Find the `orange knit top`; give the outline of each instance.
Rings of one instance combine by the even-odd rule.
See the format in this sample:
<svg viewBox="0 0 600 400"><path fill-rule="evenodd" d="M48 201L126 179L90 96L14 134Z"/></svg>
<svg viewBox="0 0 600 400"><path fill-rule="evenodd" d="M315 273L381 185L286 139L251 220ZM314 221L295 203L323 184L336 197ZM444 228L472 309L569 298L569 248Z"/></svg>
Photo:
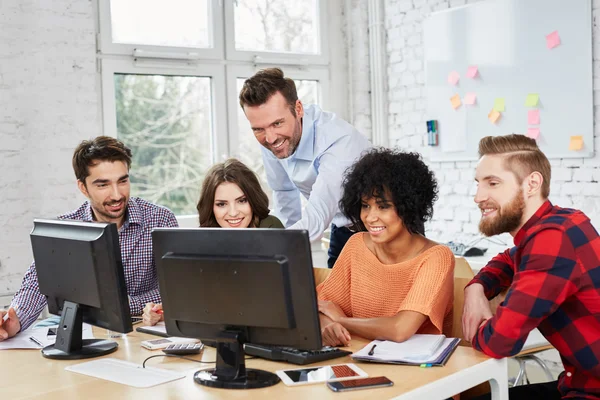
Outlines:
<svg viewBox="0 0 600 400"><path fill-rule="evenodd" d="M426 315L428 319L417 332L431 334L450 334L452 326L453 283L455 260L454 255L448 247L441 245L433 246L412 259L400 263L388 265L381 263L364 242L364 233L357 233L348 240L327 279L316 288L319 300L332 301L342 309L347 317L364 318L386 317L395 315L401 311L410 310Z"/></svg>

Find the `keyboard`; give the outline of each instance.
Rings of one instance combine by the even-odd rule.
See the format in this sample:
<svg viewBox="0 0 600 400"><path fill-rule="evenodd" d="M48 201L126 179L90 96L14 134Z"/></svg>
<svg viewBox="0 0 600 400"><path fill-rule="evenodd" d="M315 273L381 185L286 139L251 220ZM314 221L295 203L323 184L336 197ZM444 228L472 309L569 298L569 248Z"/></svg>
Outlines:
<svg viewBox="0 0 600 400"><path fill-rule="evenodd" d="M332 347L326 346L319 350L303 350L287 347L271 346L259 345L247 343L245 346L245 354L275 361L282 361L302 365L325 361L341 357L352 354L352 352Z"/></svg>

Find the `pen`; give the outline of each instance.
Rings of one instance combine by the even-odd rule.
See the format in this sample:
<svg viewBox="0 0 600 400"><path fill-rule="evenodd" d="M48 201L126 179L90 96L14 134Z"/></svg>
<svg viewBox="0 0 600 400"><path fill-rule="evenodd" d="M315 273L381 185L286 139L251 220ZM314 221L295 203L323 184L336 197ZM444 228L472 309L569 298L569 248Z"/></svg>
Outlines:
<svg viewBox="0 0 600 400"><path fill-rule="evenodd" d="M8 309L5 315L4 315L2 320L4 321L2 322L6 322L9 318L9 316ZM12 307L16 313L18 306L18 305L13 306L15 307Z"/></svg>
<svg viewBox="0 0 600 400"><path fill-rule="evenodd" d="M30 339L30 340L36 344L41 347L45 347L44 346L39 340L32 336L28 338Z"/></svg>
<svg viewBox="0 0 600 400"><path fill-rule="evenodd" d="M162 315L164 314L164 313L163 309L158 309L160 310L156 310L155 313Z"/></svg>
<svg viewBox="0 0 600 400"><path fill-rule="evenodd" d="M374 350L377 345L378 344L374 344L368 353L369 357L370 356L374 355Z"/></svg>

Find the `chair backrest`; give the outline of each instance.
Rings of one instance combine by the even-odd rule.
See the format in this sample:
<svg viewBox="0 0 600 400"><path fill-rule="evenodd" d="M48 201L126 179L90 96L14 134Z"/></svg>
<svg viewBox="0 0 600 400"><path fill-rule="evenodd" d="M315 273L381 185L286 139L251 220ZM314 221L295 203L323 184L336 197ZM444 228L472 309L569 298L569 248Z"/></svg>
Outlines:
<svg viewBox="0 0 600 400"><path fill-rule="evenodd" d="M454 337L463 338L462 323L462 318L464 303L464 287L470 282L474 276L474 274L468 262L462 257L456 257L455 261L454 280L454 291L453 314L453 326L451 336ZM470 343L463 341L460 342L461 345L470 347Z"/></svg>
<svg viewBox="0 0 600 400"><path fill-rule="evenodd" d="M326 280L329 275L331 271L331 269L327 268L313 268L314 277L315 281L315 285L317 286L321 283Z"/></svg>

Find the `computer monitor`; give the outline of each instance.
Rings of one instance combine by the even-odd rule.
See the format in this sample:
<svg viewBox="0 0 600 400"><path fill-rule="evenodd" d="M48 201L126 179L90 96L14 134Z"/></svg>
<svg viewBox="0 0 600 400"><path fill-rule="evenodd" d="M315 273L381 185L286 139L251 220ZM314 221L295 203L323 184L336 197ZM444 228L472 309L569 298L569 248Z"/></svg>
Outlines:
<svg viewBox="0 0 600 400"><path fill-rule="evenodd" d="M108 354L117 350L118 344L113 341L97 339L82 339L82 326L83 322L122 333L132 332L132 325L123 268L121 260L118 232L115 224L82 222L83 221L36 219L30 235L40 292L46 296L50 313L62 316L57 330L56 343L41 350L44 357L56 359L84 359Z"/></svg>
<svg viewBox="0 0 600 400"><path fill-rule="evenodd" d="M279 378L270 372L245 368L243 344L250 343L287 346L310 350L322 348L321 335L309 239L306 231L275 229L243 229L201 228L197 229L155 228L152 233L153 249L160 287L167 333L174 336L192 337L216 342L217 352L216 368L198 371L193 377L196 382L207 386L239 389L271 386L279 382Z"/></svg>

